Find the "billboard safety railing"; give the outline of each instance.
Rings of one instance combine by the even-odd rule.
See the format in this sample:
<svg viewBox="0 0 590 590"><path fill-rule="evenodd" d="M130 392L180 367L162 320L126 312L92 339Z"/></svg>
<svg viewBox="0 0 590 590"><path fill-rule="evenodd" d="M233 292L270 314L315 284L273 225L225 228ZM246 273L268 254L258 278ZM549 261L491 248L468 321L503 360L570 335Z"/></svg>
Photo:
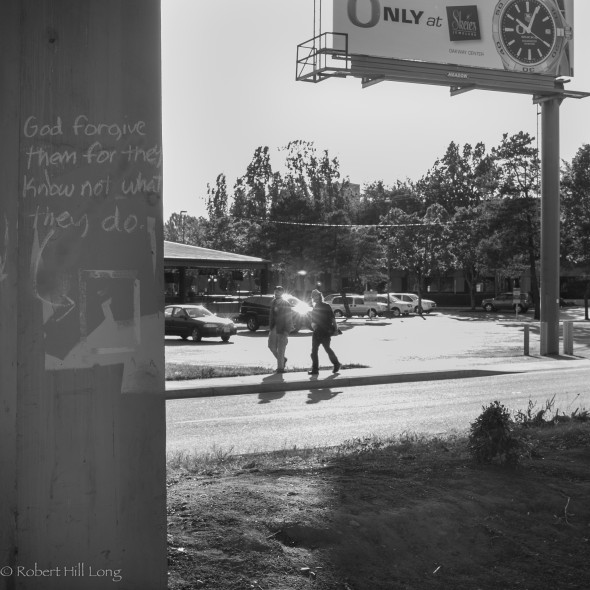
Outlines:
<svg viewBox="0 0 590 590"><path fill-rule="evenodd" d="M350 74L351 63L348 51L348 35L341 33L325 32L302 43L297 46L296 80L316 83L328 78L339 77L345 77Z"/></svg>

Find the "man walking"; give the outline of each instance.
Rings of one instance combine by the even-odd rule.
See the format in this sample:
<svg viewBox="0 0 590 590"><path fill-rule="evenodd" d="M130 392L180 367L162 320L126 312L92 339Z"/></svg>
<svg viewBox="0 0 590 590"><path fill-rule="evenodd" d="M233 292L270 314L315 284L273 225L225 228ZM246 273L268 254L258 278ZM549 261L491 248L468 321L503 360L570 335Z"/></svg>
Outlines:
<svg viewBox="0 0 590 590"><path fill-rule="evenodd" d="M293 328L292 312L291 307L287 301L283 298L284 290L282 286L276 286L274 290L274 298L271 304L270 311L270 330L268 342L268 346L271 351L277 360L277 373L284 373L286 360L285 353L288 341L288 336Z"/></svg>
<svg viewBox="0 0 590 590"><path fill-rule="evenodd" d="M319 361L318 354L319 346L322 345L334 367L333 373L338 373L341 367L339 360L330 345L332 335L337 333L337 327L334 314L331 306L324 302L322 293L314 289L311 294L312 302L314 307L311 313L311 324L313 332L312 339L312 348L311 352L312 368L307 374L314 375L319 375Z"/></svg>

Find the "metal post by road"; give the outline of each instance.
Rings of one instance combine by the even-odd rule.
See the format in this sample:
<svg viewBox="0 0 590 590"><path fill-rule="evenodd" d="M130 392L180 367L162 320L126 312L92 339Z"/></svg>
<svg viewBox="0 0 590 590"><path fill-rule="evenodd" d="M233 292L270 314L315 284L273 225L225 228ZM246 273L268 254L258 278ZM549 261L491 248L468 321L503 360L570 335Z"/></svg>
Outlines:
<svg viewBox="0 0 590 590"><path fill-rule="evenodd" d="M573 355L573 321L563 321L563 351L565 355Z"/></svg>
<svg viewBox="0 0 590 590"><path fill-rule="evenodd" d="M560 229L560 200L559 117L560 98L550 98L542 103L542 147L541 168L542 174L541 197L541 271L540 308L541 334L540 351L542 355L559 354L559 275Z"/></svg>

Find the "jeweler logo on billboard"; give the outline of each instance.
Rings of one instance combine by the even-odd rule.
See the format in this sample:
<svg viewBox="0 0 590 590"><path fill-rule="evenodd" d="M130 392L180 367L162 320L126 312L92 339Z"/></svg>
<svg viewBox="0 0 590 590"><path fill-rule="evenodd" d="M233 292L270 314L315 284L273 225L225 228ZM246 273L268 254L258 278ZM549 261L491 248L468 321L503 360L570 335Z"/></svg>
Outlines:
<svg viewBox="0 0 590 590"><path fill-rule="evenodd" d="M478 9L476 5L466 5L464 6L450 6L446 8L449 31L450 41L472 41L481 39L481 32L478 15Z"/></svg>

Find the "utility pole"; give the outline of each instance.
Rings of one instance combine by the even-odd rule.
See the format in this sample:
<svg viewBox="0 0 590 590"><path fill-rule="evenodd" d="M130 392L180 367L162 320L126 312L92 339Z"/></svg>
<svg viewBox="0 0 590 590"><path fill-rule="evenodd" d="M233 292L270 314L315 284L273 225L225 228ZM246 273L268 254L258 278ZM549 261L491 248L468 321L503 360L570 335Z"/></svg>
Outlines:
<svg viewBox="0 0 590 590"><path fill-rule="evenodd" d="M559 259L560 247L560 180L559 109L562 99L558 97L550 97L542 101L542 146L541 169L541 240L540 347L541 355L554 355L559 353L559 287L560 265Z"/></svg>

